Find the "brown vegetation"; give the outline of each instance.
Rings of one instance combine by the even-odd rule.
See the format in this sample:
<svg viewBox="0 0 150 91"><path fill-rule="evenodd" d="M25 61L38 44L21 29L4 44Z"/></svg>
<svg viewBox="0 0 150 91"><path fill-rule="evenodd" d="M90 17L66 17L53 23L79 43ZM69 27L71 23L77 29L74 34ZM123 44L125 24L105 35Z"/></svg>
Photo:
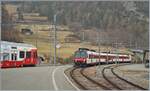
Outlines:
<svg viewBox="0 0 150 91"><path fill-rule="evenodd" d="M1 29L2 27L1 36L2 40L6 41L21 42L22 42L22 39L19 34L19 31L15 30L13 27L14 25L13 24L11 14L10 16L7 10L6 11L5 5L2 5L2 20Z"/></svg>

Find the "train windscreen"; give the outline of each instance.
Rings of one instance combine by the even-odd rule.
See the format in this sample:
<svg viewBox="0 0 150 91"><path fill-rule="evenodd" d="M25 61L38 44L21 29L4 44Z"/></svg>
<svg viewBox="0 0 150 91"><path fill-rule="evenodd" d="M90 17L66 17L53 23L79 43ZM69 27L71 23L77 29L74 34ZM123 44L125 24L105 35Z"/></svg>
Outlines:
<svg viewBox="0 0 150 91"><path fill-rule="evenodd" d="M87 53L84 51L77 51L75 54L75 58L86 58L87 57Z"/></svg>

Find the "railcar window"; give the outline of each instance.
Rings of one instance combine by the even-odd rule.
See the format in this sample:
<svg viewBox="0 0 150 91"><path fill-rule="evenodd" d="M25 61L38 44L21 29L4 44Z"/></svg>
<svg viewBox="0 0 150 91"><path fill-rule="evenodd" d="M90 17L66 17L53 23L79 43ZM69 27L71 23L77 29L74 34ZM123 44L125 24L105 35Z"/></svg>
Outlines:
<svg viewBox="0 0 150 91"><path fill-rule="evenodd" d="M30 58L31 56L31 52L26 52L26 58Z"/></svg>
<svg viewBox="0 0 150 91"><path fill-rule="evenodd" d="M3 60L9 60L9 53L3 53Z"/></svg>
<svg viewBox="0 0 150 91"><path fill-rule="evenodd" d="M19 57L22 58L24 58L25 54L25 52L24 51L20 51Z"/></svg>

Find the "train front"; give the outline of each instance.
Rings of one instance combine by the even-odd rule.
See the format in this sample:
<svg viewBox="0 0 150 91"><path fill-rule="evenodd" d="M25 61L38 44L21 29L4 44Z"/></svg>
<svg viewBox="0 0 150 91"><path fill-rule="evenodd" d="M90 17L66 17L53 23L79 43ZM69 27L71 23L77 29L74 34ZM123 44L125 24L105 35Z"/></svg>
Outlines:
<svg viewBox="0 0 150 91"><path fill-rule="evenodd" d="M88 56L86 51L76 51L74 55L74 59L73 59L75 66L87 65L86 64L86 60Z"/></svg>

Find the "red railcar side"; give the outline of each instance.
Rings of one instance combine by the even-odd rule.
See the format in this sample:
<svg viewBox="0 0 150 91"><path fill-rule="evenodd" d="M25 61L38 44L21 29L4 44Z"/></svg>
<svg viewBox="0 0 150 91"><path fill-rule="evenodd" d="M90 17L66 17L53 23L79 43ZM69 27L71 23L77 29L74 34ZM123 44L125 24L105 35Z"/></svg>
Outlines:
<svg viewBox="0 0 150 91"><path fill-rule="evenodd" d="M0 47L1 45L0 49L1 47L0 56L0 67L2 68L6 68L19 67L23 67L25 65L36 65L38 60L37 59L37 48L29 44L20 43L16 43L12 42L2 41Z"/></svg>

